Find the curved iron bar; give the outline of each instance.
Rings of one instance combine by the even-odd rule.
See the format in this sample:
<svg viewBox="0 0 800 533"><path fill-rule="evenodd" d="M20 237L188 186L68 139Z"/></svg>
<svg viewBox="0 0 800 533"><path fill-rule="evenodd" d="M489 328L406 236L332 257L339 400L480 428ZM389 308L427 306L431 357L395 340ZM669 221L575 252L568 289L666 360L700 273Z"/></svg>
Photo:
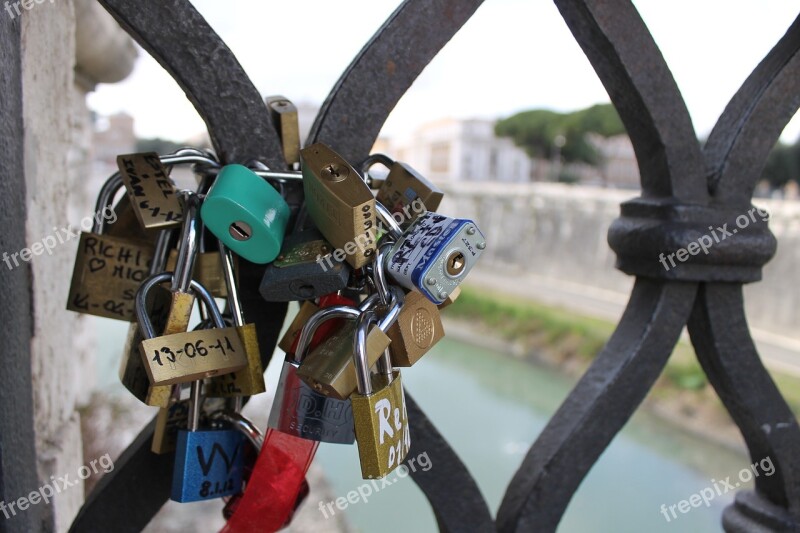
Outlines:
<svg viewBox="0 0 800 533"><path fill-rule="evenodd" d="M367 157L383 125L393 108L426 66L482 4L484 0L405 0L391 15L350 64L330 92L316 118L306 144L322 141L329 145L347 160L361 162Z"/></svg>
<svg viewBox="0 0 800 533"><path fill-rule="evenodd" d="M717 202L732 205L748 205L769 153L779 139L781 132L800 106L800 92L797 87L797 81L800 77L800 15L776 45L759 64L732 98L710 134L704 148L709 187Z"/></svg>
<svg viewBox="0 0 800 533"><path fill-rule="evenodd" d="M278 134L270 118L268 110L259 93L230 50L188 0L174 0L167 2L143 2L131 0L98 0L130 35L175 79L206 123L214 147L221 161L228 163L257 159L266 163L273 169L286 169ZM248 127L242 126L244 118Z"/></svg>

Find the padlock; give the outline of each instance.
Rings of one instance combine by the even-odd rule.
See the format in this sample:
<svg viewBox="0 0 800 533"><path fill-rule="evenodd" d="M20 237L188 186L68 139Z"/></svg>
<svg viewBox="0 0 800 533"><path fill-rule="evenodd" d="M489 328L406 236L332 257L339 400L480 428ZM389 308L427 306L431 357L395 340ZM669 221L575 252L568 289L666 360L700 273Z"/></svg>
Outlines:
<svg viewBox="0 0 800 533"><path fill-rule="evenodd" d="M356 328L355 321L348 321L344 326L329 337L306 357L297 372L298 376L319 393L338 399L347 399L357 386L355 368L353 362L352 342ZM369 363L372 367L382 355L391 342L385 332L393 325L403 306L405 296L398 287L392 287L393 301L386 314L370 331L366 339L366 351ZM324 308L319 314L326 313Z"/></svg>
<svg viewBox="0 0 800 533"><path fill-rule="evenodd" d="M290 208L275 188L246 167L241 165L227 165L222 168L207 195L201 209L201 217L207 228L230 249L250 262L261 264L272 262L279 254L290 214Z"/></svg>
<svg viewBox="0 0 800 533"><path fill-rule="evenodd" d="M194 269L193 279L195 279L204 286L217 298L227 298L228 294L224 274L221 267L221 258L218 251L202 251L201 249L196 258L196 263ZM164 271L173 271L177 260L177 250L171 250Z"/></svg>
<svg viewBox="0 0 800 533"><path fill-rule="evenodd" d="M388 350L392 366L401 367L409 367L414 364L424 355L440 340L445 336L439 310L430 300L417 291L410 291L405 297L405 301L396 321L386 332L391 341ZM391 246L391 242L382 243L379 246L375 261L372 266L373 272L373 282L380 298L384 305L388 305L389 290L383 269L386 253Z"/></svg>
<svg viewBox="0 0 800 533"><path fill-rule="evenodd" d="M265 100L270 116L281 141L283 152L285 162L289 168L295 168L300 162L300 148L301 144L300 137L298 113L297 109L290 100L282 96L277 95L267 97Z"/></svg>
<svg viewBox="0 0 800 533"><path fill-rule="evenodd" d="M452 291L463 281L482 253L486 246L485 238L474 222L469 220L451 218L431 212L427 212L416 220L393 246L386 259L385 270L397 283L409 290L417 290L437 305L444 302Z"/></svg>
<svg viewBox="0 0 800 533"><path fill-rule="evenodd" d="M348 401L325 396L317 392L297 376L297 370L309 348L315 347L325 337L317 338L322 326L326 326L344 317L357 318L361 312L357 308L347 305L334 305L325 308L323 312L315 314L302 329L302 333L297 340L294 358L288 353L285 359L269 419L269 427L296 437L322 442L346 444L352 444L355 438L351 408Z"/></svg>
<svg viewBox="0 0 800 533"><path fill-rule="evenodd" d="M212 295L201 285L195 281L190 281L190 288L204 303L216 327L211 329L180 333L157 337L150 320L145 311L144 301L149 291L158 284L172 280L174 276L170 272L149 277L142 285L136 295L138 320L145 340L140 344L140 349L151 383L155 385L162 385L187 382L241 370L247 365L247 355L238 332L235 327L225 327L223 319Z"/></svg>
<svg viewBox="0 0 800 533"><path fill-rule="evenodd" d="M107 215L116 214L111 206L114 195L122 186L122 179L116 174L107 181L98 197L92 231L81 233L68 296L67 309L78 312L109 318L130 321L134 321L134 297L140 283L147 277L149 265L153 258L154 248L152 242L127 236L115 236L105 235Z"/></svg>
<svg viewBox="0 0 800 533"><path fill-rule="evenodd" d="M125 154L117 157L117 164L132 205L137 216L144 229L158 228L162 229L178 226L181 222L182 211L176 188L169 176L169 172L157 153L147 153Z"/></svg>
<svg viewBox="0 0 800 533"><path fill-rule="evenodd" d="M282 250L276 259L266 267L259 291L264 300L272 302L281 301L307 300L338 291L346 287L351 271L350 267L341 256L334 257L333 248L316 229L307 229L290 235L285 239Z"/></svg>
<svg viewBox="0 0 800 533"><path fill-rule="evenodd" d="M362 475L363 479L375 479L385 477L401 464L407 454L411 444L404 393L401 380L400 372L387 368L392 377L387 384L385 376L378 375L373 378L370 372L367 354L367 341L369 326L375 319L374 311L368 310L358 319L353 347L354 361L358 383L358 389L350 398L352 405Z"/></svg>
<svg viewBox="0 0 800 533"><path fill-rule="evenodd" d="M301 150L303 178L306 207L316 226L334 248L334 258L344 259L354 268L360 268L372 260L375 252L376 240L376 228L375 199L370 189L351 165L329 147L320 142Z"/></svg>
<svg viewBox="0 0 800 533"><path fill-rule="evenodd" d="M308 322L311 317L321 309L338 305L353 306L356 304L355 300L348 298L337 293L332 293L319 298L319 306L310 301L306 301L302 303L298 312L292 321L277 346L288 354L295 354L299 337L304 325ZM333 319L325 322L318 327L311 341L312 348L314 347L336 329L342 326L341 320Z"/></svg>
<svg viewBox="0 0 800 533"><path fill-rule="evenodd" d="M191 386L191 399L187 429L178 432L171 493L170 499L179 502L199 501L237 494L242 490L244 435L235 429L199 429L201 408L201 381L194 381Z"/></svg>
<svg viewBox="0 0 800 533"><path fill-rule="evenodd" d="M135 322L130 325L120 364L119 375L121 383L138 399L146 404L163 408L168 408L171 392L171 385L155 386L151 385L139 351L139 345L143 339L139 325ZM148 303L147 312L153 319L154 327L163 334L176 333L188 329L188 315L184 324L176 320L167 320L171 302L170 292L161 287L155 287L153 301ZM150 268L151 275L164 271L172 230L163 230L159 232L153 259ZM168 321L172 330L165 330ZM163 417L168 417L167 413L159 414Z"/></svg>
<svg viewBox="0 0 800 533"><path fill-rule="evenodd" d="M406 163L396 161L382 154L374 154L369 157L361 167L365 177L369 168L375 163L381 163L389 169L389 173L381 183L376 196L377 201L386 206L390 213L396 217L401 225L412 222L426 211L436 211L443 198L443 191Z"/></svg>
<svg viewBox="0 0 800 533"><path fill-rule="evenodd" d="M228 301L231 311L234 325L239 333L246 351L248 363L244 369L233 373L212 377L207 384L206 395L211 396L229 397L240 396L252 396L265 392L266 388L263 375L263 367L261 361L261 355L257 338L255 324L245 324L242 307L239 297L234 270L234 257L232 252L220 241L219 249L225 285L227 286Z"/></svg>

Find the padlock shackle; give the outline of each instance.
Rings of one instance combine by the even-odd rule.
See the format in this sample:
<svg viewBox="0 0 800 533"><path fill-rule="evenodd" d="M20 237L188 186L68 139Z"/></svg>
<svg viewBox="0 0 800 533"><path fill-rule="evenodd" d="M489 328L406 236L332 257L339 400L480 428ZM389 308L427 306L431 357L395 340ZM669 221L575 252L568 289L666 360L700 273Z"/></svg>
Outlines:
<svg viewBox="0 0 800 533"><path fill-rule="evenodd" d="M373 310L369 310L358 316L353 343L353 348L355 369L358 386L358 393L364 396L372 394L372 386L370 376L370 369L367 363L368 359L366 351L367 339L370 325L376 321L376 315Z"/></svg>
<svg viewBox="0 0 800 533"><path fill-rule="evenodd" d="M201 202L200 196L192 191L180 191L179 195L183 202L183 221L177 256L171 288L171 292L188 292L191 283L195 260L199 249L199 242L201 235L199 210Z"/></svg>
<svg viewBox="0 0 800 533"><path fill-rule="evenodd" d="M400 225L394 218L389 210L380 202L376 200L375 203L376 213L378 217L387 227L389 235L395 240L399 240L403 236L403 231Z"/></svg>
<svg viewBox="0 0 800 533"><path fill-rule="evenodd" d="M245 325L243 309L239 298L238 289L235 278L234 263L233 252L220 240L218 240L218 250L222 264L222 268L227 291L227 301L230 307L235 327L240 327Z"/></svg>
<svg viewBox="0 0 800 533"><path fill-rule="evenodd" d="M201 400L202 379L191 382L190 394L189 415L187 429L191 432L197 431L199 428L199 423L202 399Z"/></svg>
<svg viewBox="0 0 800 533"><path fill-rule="evenodd" d="M389 251L394 244L394 241L382 240L380 245L378 246L375 260L372 266L374 284L382 305L389 306L393 297L386 278L385 269L385 262Z"/></svg>
<svg viewBox="0 0 800 533"><path fill-rule="evenodd" d="M136 317L142 332L143 337L147 340L157 337L156 333L151 320L147 312L147 306L146 304L148 292L156 286L162 283L173 280L174 275L170 271L150 276L143 282L137 291L135 298L135 309ZM226 328L224 320L218 307L211 293L201 284L195 280L191 280L189 288L198 298L204 302L210 314L216 328Z"/></svg>
<svg viewBox="0 0 800 533"><path fill-rule="evenodd" d="M223 410L213 412L209 417L213 420L220 420L228 423L236 430L242 433L255 448L260 452L264 442L264 436L260 429L251 421L238 412Z"/></svg>
<svg viewBox="0 0 800 533"><path fill-rule="evenodd" d="M98 213L105 212L106 209L112 208L113 200L117 193L124 185L121 173L117 171L109 177L102 187L98 195L95 207L95 215L91 232L97 234L103 234L108 217L104 217L96 216Z"/></svg>
<svg viewBox="0 0 800 533"><path fill-rule="evenodd" d="M149 272L150 275L156 274L165 270L168 259L170 248L170 242L172 237L173 231L172 229L159 230Z"/></svg>
<svg viewBox="0 0 800 533"><path fill-rule="evenodd" d="M359 166L359 170L362 177L369 187L373 189L373 180L369 173L369 169L376 164L381 164L389 170L395 164L395 160L385 154L380 153L376 153L368 156Z"/></svg>
<svg viewBox="0 0 800 533"><path fill-rule="evenodd" d="M305 357L314 335L319 327L328 320L337 318L354 319L362 315L362 311L358 308L344 305L338 305L322 309L313 314L302 328L300 333L296 350L292 362L296 364L301 364Z"/></svg>

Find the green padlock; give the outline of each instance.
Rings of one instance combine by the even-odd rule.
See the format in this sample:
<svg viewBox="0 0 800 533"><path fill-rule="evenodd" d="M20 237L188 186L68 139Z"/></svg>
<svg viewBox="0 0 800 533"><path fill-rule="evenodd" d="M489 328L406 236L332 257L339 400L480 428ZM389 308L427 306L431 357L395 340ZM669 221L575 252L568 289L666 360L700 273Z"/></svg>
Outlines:
<svg viewBox="0 0 800 533"><path fill-rule="evenodd" d="M269 184L249 169L241 165L232 164L222 168L207 195L201 209L201 217L206 227L231 250L250 262L264 264L273 261L279 254L290 213L290 209L280 194Z"/></svg>

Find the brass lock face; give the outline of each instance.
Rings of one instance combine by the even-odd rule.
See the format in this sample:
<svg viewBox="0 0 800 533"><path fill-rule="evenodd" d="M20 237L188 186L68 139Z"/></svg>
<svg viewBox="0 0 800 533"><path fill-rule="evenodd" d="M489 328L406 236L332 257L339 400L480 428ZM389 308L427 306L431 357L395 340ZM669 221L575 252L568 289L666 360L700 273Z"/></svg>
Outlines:
<svg viewBox="0 0 800 533"><path fill-rule="evenodd" d="M278 344L280 349L287 353L292 353L292 347L299 335L303 327L315 313L319 311L319 307L310 301L306 301L301 304L298 312L292 321L284 335Z"/></svg>
<svg viewBox="0 0 800 533"><path fill-rule="evenodd" d="M118 156L117 161L118 167L135 213L143 228L148 229L158 228L162 229L179 226L182 219L182 208L179 201L176 188L169 177L169 173L157 154L151 153L130 154Z"/></svg>
<svg viewBox="0 0 800 533"><path fill-rule="evenodd" d="M443 191L407 164L400 162L395 162L391 167L388 175L376 194L377 200L381 203L393 214L397 213L402 215L404 221L411 222L426 211L436 211L443 198Z"/></svg>
<svg viewBox="0 0 800 533"><path fill-rule="evenodd" d="M215 297L226 298L228 295L227 287L222 269L219 251L198 253L195 258L193 278L199 282L209 290ZM166 271L174 271L177 260L178 251L173 249L170 253L167 262ZM238 265L238 256L234 256L234 266Z"/></svg>
<svg viewBox="0 0 800 533"><path fill-rule="evenodd" d="M153 245L143 241L83 232L80 237L76 259L71 282L67 306L68 310L114 319L130 321L135 320L135 295L141 282L149 275L149 265L152 260L154 252Z"/></svg>
<svg viewBox="0 0 800 533"><path fill-rule="evenodd" d="M334 258L338 254L354 268L359 268L370 262L376 252L376 216L375 199L371 191L355 169L333 150L320 142L301 150L304 191L307 209L319 230L335 249Z"/></svg>
<svg viewBox="0 0 800 533"><path fill-rule="evenodd" d="M399 371L394 371L392 383L387 384L385 376L373 375L373 394L363 395L358 392L353 393L350 399L352 404L355 430L363 479L376 479L385 477L400 465L405 458L410 447L410 436L403 388Z"/></svg>
<svg viewBox="0 0 800 533"><path fill-rule="evenodd" d="M194 381L243 369L247 364L246 350L235 327L227 327L179 333L144 340L140 345L141 354L150 380L153 385L166 385Z"/></svg>
<svg viewBox="0 0 800 533"><path fill-rule="evenodd" d="M255 324L245 324L244 326L236 327L244 347L248 363L244 369L231 373L212 377L206 385L206 396L221 397L254 396L266 391L262 365Z"/></svg>
<svg viewBox="0 0 800 533"><path fill-rule="evenodd" d="M400 367L409 367L414 364L424 355L440 340L444 337L444 331L439 311L436 305L417 291L411 291L406 295L404 304L394 325L387 330L387 334L392 341L389 349L393 366Z"/></svg>
<svg viewBox="0 0 800 533"><path fill-rule="evenodd" d="M298 112L297 109L292 102L283 96L275 95L265 99L271 118L281 141L284 158L288 167L292 167L300 162L300 149L301 143L300 138Z"/></svg>
<svg viewBox="0 0 800 533"><path fill-rule="evenodd" d="M116 221L110 224L106 224L102 234L115 237L122 237L149 242L154 246L158 232L148 232L143 229L137 218L129 198L128 194L123 194L115 206L114 211L116 215Z"/></svg>
<svg viewBox="0 0 800 533"><path fill-rule="evenodd" d="M344 326L334 333L307 355L299 368L297 373L308 385L321 394L343 400L348 398L357 388L357 381L353 356L353 341L356 325L354 321L347 321ZM372 367L377 361L391 342L390 338L379 328L374 326L369 330L366 347L368 366Z"/></svg>

